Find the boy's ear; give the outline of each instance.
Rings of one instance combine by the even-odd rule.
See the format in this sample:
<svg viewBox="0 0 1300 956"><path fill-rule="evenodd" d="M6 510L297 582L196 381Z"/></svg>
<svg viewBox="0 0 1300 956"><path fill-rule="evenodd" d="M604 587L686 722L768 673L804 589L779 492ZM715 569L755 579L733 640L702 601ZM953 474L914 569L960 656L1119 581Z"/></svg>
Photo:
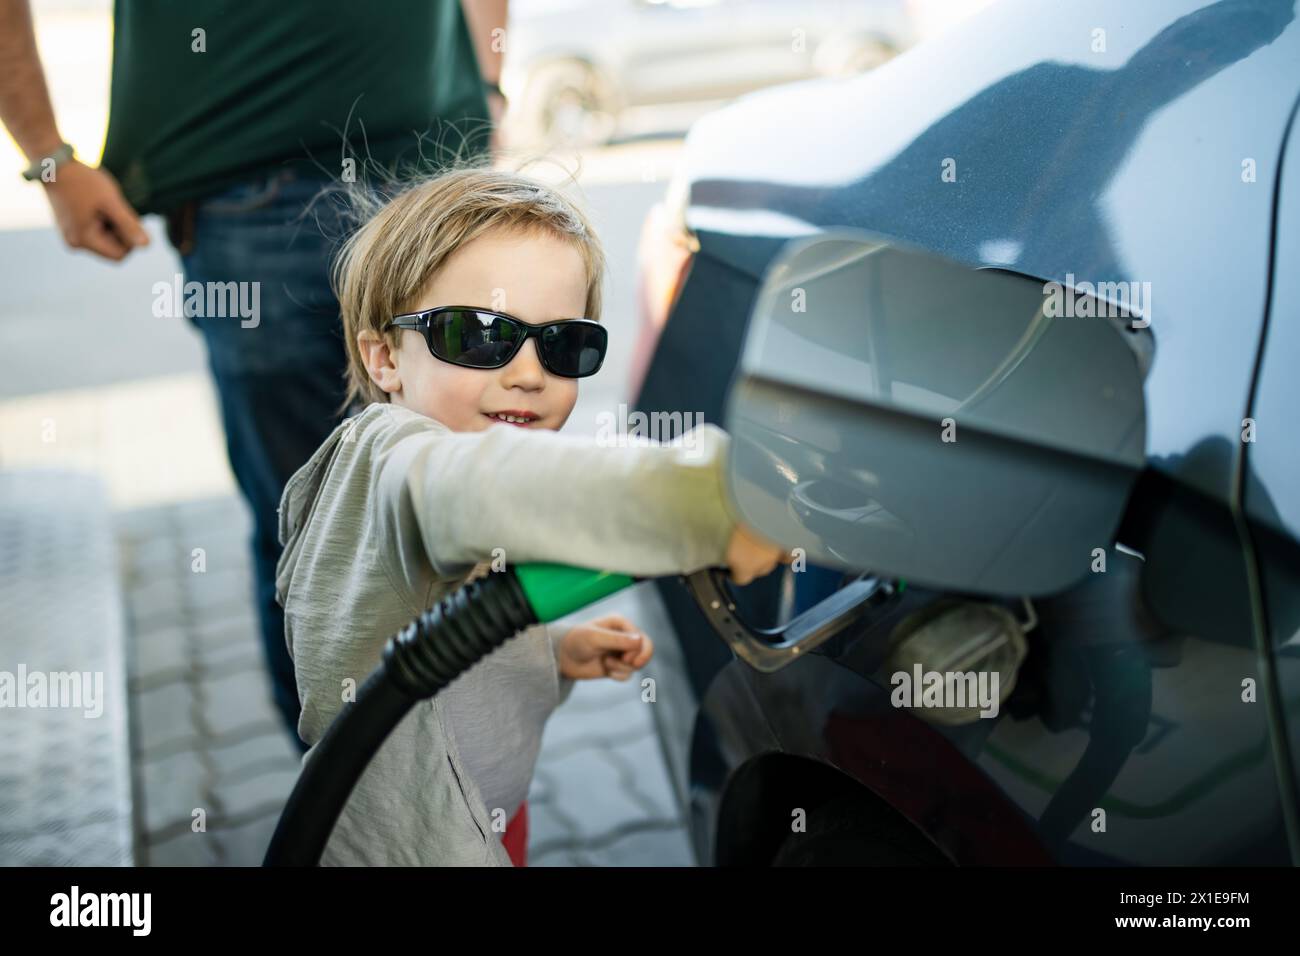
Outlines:
<svg viewBox="0 0 1300 956"><path fill-rule="evenodd" d="M387 343L380 334L372 330L361 330L357 336L357 345L370 378L385 392L390 394L401 390L400 373L394 360L395 358Z"/></svg>

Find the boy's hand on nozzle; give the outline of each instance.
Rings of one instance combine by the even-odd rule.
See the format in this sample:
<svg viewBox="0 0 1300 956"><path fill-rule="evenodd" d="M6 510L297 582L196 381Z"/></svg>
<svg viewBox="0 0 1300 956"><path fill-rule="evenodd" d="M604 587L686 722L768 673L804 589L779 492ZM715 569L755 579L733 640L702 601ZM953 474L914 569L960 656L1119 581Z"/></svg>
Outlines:
<svg viewBox="0 0 1300 956"><path fill-rule="evenodd" d="M744 525L738 522L729 543L727 553L727 565L730 570L730 578L737 585L747 585L757 578L769 574L780 564L790 564L793 555L784 551Z"/></svg>
<svg viewBox="0 0 1300 956"><path fill-rule="evenodd" d="M652 658L653 642L624 616L611 614L571 627L560 641L558 658L560 671L563 676L574 679L592 679L604 677L625 681Z"/></svg>

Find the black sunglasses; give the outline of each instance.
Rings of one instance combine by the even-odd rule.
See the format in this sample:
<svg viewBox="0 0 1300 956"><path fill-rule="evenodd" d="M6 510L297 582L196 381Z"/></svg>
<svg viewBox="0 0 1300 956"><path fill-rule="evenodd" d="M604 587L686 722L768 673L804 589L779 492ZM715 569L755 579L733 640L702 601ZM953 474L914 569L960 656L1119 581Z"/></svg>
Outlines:
<svg viewBox="0 0 1300 956"><path fill-rule="evenodd" d="M508 365L530 336L538 338L538 353L543 367L552 374L568 378L587 377L598 371L605 356L608 338L607 328L590 319L566 319L533 326L501 312L465 306L445 306L425 311L394 316L386 326L422 332L432 356L458 366L479 369L495 369Z"/></svg>

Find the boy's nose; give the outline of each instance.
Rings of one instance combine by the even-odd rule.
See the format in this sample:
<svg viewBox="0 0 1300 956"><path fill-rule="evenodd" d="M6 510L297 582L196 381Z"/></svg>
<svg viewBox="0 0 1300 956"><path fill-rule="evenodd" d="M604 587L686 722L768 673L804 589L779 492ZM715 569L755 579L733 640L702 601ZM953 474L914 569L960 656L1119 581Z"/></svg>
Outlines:
<svg viewBox="0 0 1300 956"><path fill-rule="evenodd" d="M507 388L517 386L525 388L538 388L544 384L546 373L540 361L540 357L537 351L537 340L533 337L527 341L516 355L502 370L502 385Z"/></svg>

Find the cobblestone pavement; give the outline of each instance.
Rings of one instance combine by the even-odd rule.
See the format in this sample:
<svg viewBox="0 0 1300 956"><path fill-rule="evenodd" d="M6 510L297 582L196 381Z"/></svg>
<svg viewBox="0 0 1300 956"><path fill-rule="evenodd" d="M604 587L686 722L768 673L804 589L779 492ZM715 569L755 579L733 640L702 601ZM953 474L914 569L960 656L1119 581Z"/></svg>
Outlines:
<svg viewBox="0 0 1300 956"><path fill-rule="evenodd" d="M133 862L124 644L115 552L104 485L93 474L59 469L0 469L0 680L5 685L0 708L0 866L123 866Z"/></svg>
<svg viewBox="0 0 1300 956"><path fill-rule="evenodd" d="M116 520L127 611L128 657L138 862L142 865L253 865L259 863L299 768L295 749L273 708L256 632L247 542L251 524L241 499L229 496L120 512ZM582 681L548 724L529 802L530 865L692 865L685 825L678 815L649 711L636 677L626 682ZM634 611L612 599L588 615L618 611L636 619ZM192 571L197 548L203 549L204 572Z"/></svg>

